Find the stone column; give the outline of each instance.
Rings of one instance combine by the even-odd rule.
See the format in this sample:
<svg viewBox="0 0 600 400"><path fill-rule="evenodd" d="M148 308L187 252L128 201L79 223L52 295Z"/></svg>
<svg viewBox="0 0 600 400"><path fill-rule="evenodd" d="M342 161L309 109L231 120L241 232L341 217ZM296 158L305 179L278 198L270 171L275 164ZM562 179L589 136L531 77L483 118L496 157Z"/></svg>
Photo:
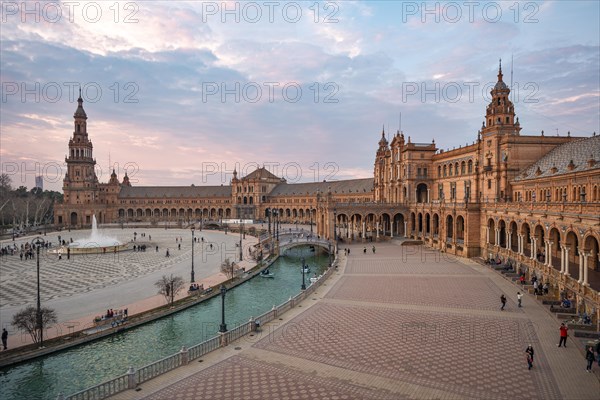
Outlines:
<svg viewBox="0 0 600 400"><path fill-rule="evenodd" d="M495 245L498 246L499 246L500 242L499 240L500 236L500 230L499 228L495 228Z"/></svg>
<svg viewBox="0 0 600 400"><path fill-rule="evenodd" d="M363 221L362 226L362 238L365 239L366 239L366 222Z"/></svg>
<svg viewBox="0 0 600 400"><path fill-rule="evenodd" d="M378 240L379 236L379 221L377 221L376 224L376 237Z"/></svg>
<svg viewBox="0 0 600 400"><path fill-rule="evenodd" d="M561 267L560 272L562 274L564 274L564 264L565 266L564 257L564 245L561 245L560 248L561 251L560 262L561 260L560 269Z"/></svg>
<svg viewBox="0 0 600 400"><path fill-rule="evenodd" d="M407 238L407 232L408 234L407 230L408 222L406 221L404 221L404 237Z"/></svg>
<svg viewBox="0 0 600 400"><path fill-rule="evenodd" d="M393 230L394 224L392 220L390 218L390 238L393 238Z"/></svg>
<svg viewBox="0 0 600 400"><path fill-rule="evenodd" d="M487 225L485 228L486 234L486 244L489 244L490 242L490 229Z"/></svg>
<svg viewBox="0 0 600 400"><path fill-rule="evenodd" d="M517 253L519 254L523 254L522 251L522 234L517 234L517 241L518 246Z"/></svg>
<svg viewBox="0 0 600 400"><path fill-rule="evenodd" d="M511 240L512 234L509 232L507 232L506 235L506 249L509 250L511 249Z"/></svg>
<svg viewBox="0 0 600 400"><path fill-rule="evenodd" d="M546 265L552 267L552 248L553 242L551 241L546 241L547 245L546 258Z"/></svg>
<svg viewBox="0 0 600 400"><path fill-rule="evenodd" d="M591 252L589 251L584 251L583 254L584 262L583 266L584 270L583 277L583 285L585 286L589 286L588 279L588 269L589 271L588 262L589 256L591 256Z"/></svg>
<svg viewBox="0 0 600 400"><path fill-rule="evenodd" d="M564 251L565 269L565 273L564 271L565 276L570 276L569 269L569 248L568 246L564 246Z"/></svg>
<svg viewBox="0 0 600 400"><path fill-rule="evenodd" d="M537 250L537 238L533 237L530 237L532 245L531 248L531 254L530 258L533 260L537 259L536 258Z"/></svg>
<svg viewBox="0 0 600 400"><path fill-rule="evenodd" d="M427 192L427 203L430 203L430 190L428 187Z"/></svg>

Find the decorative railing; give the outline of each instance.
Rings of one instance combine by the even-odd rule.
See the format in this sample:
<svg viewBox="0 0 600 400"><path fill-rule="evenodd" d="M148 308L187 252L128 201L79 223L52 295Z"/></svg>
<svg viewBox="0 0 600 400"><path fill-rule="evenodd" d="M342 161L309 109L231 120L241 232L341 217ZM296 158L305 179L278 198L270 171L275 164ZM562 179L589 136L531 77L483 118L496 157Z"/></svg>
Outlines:
<svg viewBox="0 0 600 400"><path fill-rule="evenodd" d="M125 374L100 384L66 397L59 393L57 400L101 400L129 389L133 389L139 384L184 365L250 333L256 329L255 321L260 321L261 325L268 323L284 312L289 310L312 293L328 278L332 275L338 262L337 257L332 266L313 283L304 290L284 303L245 323L240 325L233 329L189 348L182 347L181 351L145 366L137 370L132 368Z"/></svg>
<svg viewBox="0 0 600 400"><path fill-rule="evenodd" d="M139 384L149 380L159 375L163 374L176 368L182 365L181 353L177 353L150 364L141 368L137 370L135 374L136 378L136 383Z"/></svg>
<svg viewBox="0 0 600 400"><path fill-rule="evenodd" d="M130 388L129 384L130 376L129 374L125 374L95 386L76 393L68 397L69 400L90 400L103 399L114 395ZM58 400L63 398L60 394Z"/></svg>

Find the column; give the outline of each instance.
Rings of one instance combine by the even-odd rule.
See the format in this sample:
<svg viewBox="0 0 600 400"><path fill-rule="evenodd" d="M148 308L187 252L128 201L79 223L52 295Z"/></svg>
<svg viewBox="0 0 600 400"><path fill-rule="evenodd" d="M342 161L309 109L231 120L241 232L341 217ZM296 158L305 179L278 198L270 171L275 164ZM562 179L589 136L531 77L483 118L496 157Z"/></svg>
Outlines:
<svg viewBox="0 0 600 400"><path fill-rule="evenodd" d="M366 239L366 222L363 221L362 226L362 238L365 239Z"/></svg>
<svg viewBox="0 0 600 400"><path fill-rule="evenodd" d="M507 232L506 235L506 249L509 250L510 250L511 246L511 238L512 234L509 232Z"/></svg>
<svg viewBox="0 0 600 400"><path fill-rule="evenodd" d="M379 236L379 221L377 221L376 224L376 237L378 240Z"/></svg>
<svg viewBox="0 0 600 400"><path fill-rule="evenodd" d="M394 224L392 220L390 218L390 238L393 238L393 230Z"/></svg>
<svg viewBox="0 0 600 400"><path fill-rule="evenodd" d="M489 244L490 242L490 229L487 225L485 228L486 234L486 244Z"/></svg>
<svg viewBox="0 0 600 400"><path fill-rule="evenodd" d="M552 248L553 242L551 241L546 241L547 245L546 256L546 265L550 266L551 268L552 264Z"/></svg>
<svg viewBox="0 0 600 400"><path fill-rule="evenodd" d="M407 238L407 228L408 222L406 221L404 221L404 237Z"/></svg>
<svg viewBox="0 0 600 400"><path fill-rule="evenodd" d="M565 266L564 257L564 245L562 245L560 246L561 254L561 263L560 268L561 266L560 273L563 274L564 274L564 264Z"/></svg>
<svg viewBox="0 0 600 400"><path fill-rule="evenodd" d="M499 244L499 239L498 241L499 236L499 232L500 232L498 228L495 228L495 233L494 231L495 237L495 245L498 246Z"/></svg>
<svg viewBox="0 0 600 400"><path fill-rule="evenodd" d="M430 190L428 187L427 192L427 203L430 203Z"/></svg>
<svg viewBox="0 0 600 400"><path fill-rule="evenodd" d="M522 254L521 239L522 235L521 234L517 234L517 252L518 254Z"/></svg>
<svg viewBox="0 0 600 400"><path fill-rule="evenodd" d="M530 258L533 260L537 259L536 258L537 250L537 238L533 237L531 237L531 244L532 242L531 250L531 254Z"/></svg>
<svg viewBox="0 0 600 400"><path fill-rule="evenodd" d="M584 264L584 252L580 250L579 253L579 274L578 283L583 283L583 276L584 270L583 272Z"/></svg>
<svg viewBox="0 0 600 400"><path fill-rule="evenodd" d="M588 259L590 255L591 257L591 252L589 251L584 251L583 254L584 260L583 269L584 267L583 280L583 285L585 286L589 286L588 279L588 269L589 271L588 264Z"/></svg>
<svg viewBox="0 0 600 400"><path fill-rule="evenodd" d="M564 271L565 276L570 276L569 269L569 247L565 246L564 249L565 268L565 273Z"/></svg>

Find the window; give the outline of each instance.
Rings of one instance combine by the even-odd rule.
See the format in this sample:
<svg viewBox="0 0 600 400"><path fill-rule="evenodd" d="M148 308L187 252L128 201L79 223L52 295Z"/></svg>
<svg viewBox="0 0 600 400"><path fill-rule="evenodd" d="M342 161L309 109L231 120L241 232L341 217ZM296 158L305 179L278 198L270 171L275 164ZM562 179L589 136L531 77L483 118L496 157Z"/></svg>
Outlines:
<svg viewBox="0 0 600 400"><path fill-rule="evenodd" d="M488 179L488 189L491 189L492 187L492 180L490 179Z"/></svg>
<svg viewBox="0 0 600 400"><path fill-rule="evenodd" d="M453 174L453 166L451 163L449 166L449 176L452 176Z"/></svg>

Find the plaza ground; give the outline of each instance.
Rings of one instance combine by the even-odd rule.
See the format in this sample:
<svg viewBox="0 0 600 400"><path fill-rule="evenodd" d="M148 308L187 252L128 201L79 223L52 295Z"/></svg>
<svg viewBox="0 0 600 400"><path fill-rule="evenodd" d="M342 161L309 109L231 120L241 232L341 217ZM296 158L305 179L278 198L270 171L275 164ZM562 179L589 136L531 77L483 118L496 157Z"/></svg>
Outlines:
<svg viewBox="0 0 600 400"><path fill-rule="evenodd" d="M119 399L294 399L597 399L600 392L599 368L595 362L593 374L586 373L581 341L570 337L567 348L557 348L559 321L531 295L525 295L522 309L516 306L516 293L520 288L491 269L469 260L459 259L419 246L401 246L401 240L376 245L376 252L372 253L371 246L351 245L351 254L346 258L341 250L341 268L309 298L277 320L263 326L261 332L243 338L196 361L140 385L137 391L130 390L113 397ZM535 348L534 368L528 371L524 351L529 343ZM500 296L503 292L508 298L507 310L500 311Z"/></svg>
<svg viewBox="0 0 600 400"><path fill-rule="evenodd" d="M117 310L127 308L131 315L164 305L166 299L158 294L154 283L164 275L181 276L187 283L191 279L191 267L192 240L190 229L138 228L117 229L102 229L104 235L114 237L123 242L129 242L131 247L146 244L148 249L144 252L130 250L114 254L72 255L69 260L64 253L60 261L58 255L40 251L40 288L42 305L56 310L59 322L45 332L45 338L51 338L92 327L94 316L105 314L107 309ZM3 256L0 265L0 326L9 330L9 349L29 344L31 340L29 335L15 330L11 325L12 315L29 305L35 306L37 298L36 259L21 260L17 251L13 256ZM204 244L197 242L194 247L194 262L195 280L206 287L218 284L227 279L220 271L220 265L224 258L239 261L239 234L205 230L196 230L195 235L198 239L204 238ZM54 247L58 246L58 236L67 241L88 237L90 230L51 232L40 236ZM241 266L250 265L250 260L246 260L248 247L256 244L257 238L247 235L243 242L244 260ZM1 241L1 248L13 243L19 245L32 241L32 236ZM178 297L185 296L187 290L183 290ZM166 257L167 247L171 257Z"/></svg>

